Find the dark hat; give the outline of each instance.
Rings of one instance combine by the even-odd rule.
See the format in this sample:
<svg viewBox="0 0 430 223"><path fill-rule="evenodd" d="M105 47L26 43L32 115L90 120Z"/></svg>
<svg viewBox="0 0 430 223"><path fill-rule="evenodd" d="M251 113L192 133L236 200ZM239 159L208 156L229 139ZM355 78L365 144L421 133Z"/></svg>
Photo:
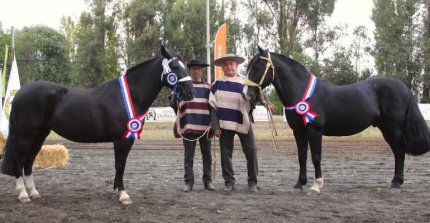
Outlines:
<svg viewBox="0 0 430 223"><path fill-rule="evenodd" d="M203 63L202 60L198 59L192 59L192 61L191 59L187 65L188 69L189 68L193 66L205 67L209 66L209 64Z"/></svg>
<svg viewBox="0 0 430 223"><path fill-rule="evenodd" d="M225 54L215 60L214 63L217 66L222 66L223 63L227 61L234 61L238 64L240 64L244 62L246 60L242 57L238 56L234 54Z"/></svg>

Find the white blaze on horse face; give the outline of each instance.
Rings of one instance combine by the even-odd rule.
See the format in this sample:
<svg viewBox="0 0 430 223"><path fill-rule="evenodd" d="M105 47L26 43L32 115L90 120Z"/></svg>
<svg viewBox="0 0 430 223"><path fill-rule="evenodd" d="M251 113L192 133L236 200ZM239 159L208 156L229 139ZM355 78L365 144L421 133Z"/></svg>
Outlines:
<svg viewBox="0 0 430 223"><path fill-rule="evenodd" d="M178 60L180 61L178 61L180 66L184 69L186 69L186 68L182 61Z"/></svg>
<svg viewBox="0 0 430 223"><path fill-rule="evenodd" d="M248 93L248 85L245 84L243 88L243 92L242 92L244 96L245 94L245 97L249 99L249 97L247 93Z"/></svg>

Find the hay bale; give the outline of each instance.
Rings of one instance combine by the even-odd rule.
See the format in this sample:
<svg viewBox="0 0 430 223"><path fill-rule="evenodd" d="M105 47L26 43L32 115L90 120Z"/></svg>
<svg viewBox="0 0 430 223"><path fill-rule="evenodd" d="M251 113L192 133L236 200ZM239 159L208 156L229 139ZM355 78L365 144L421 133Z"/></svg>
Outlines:
<svg viewBox="0 0 430 223"><path fill-rule="evenodd" d="M55 144L57 145L43 145L41 150L36 157L33 167L36 168L57 168L66 167L69 163L69 155L68 151L65 146L60 144Z"/></svg>
<svg viewBox="0 0 430 223"><path fill-rule="evenodd" d="M6 143L6 138L0 130L0 159L2 159L3 155L4 148Z"/></svg>
<svg viewBox="0 0 430 223"><path fill-rule="evenodd" d="M40 152L37 155L33 166L36 168L58 168L65 167L68 165L69 157L68 151L64 145L56 144L58 145L43 145ZM4 147L6 143L6 138L0 131L0 160L3 156Z"/></svg>

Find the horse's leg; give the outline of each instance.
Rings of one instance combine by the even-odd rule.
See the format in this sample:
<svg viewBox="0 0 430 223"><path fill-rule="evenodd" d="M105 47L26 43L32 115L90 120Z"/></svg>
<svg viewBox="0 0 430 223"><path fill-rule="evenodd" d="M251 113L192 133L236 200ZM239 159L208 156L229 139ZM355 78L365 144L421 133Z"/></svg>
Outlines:
<svg viewBox="0 0 430 223"><path fill-rule="evenodd" d="M315 179L313 184L309 191L308 195L318 195L323 187L323 181L321 167L321 155L322 151L321 147L322 143L322 134L312 128L308 128L308 137L311 151L312 161L315 171Z"/></svg>
<svg viewBox="0 0 430 223"><path fill-rule="evenodd" d="M25 187L24 174L24 165L27 158L27 154L31 149L31 141L24 137L20 137L16 136L13 138L17 139L14 144L16 152L17 152L16 156L18 159L17 163L18 169L19 171L15 177L16 177L16 185L15 190L19 193L18 200L19 200L23 203L27 203L31 201Z"/></svg>
<svg viewBox="0 0 430 223"><path fill-rule="evenodd" d="M40 151L43 144L50 131L49 129L44 129L46 130L40 130L39 129L38 134L39 135L34 138L33 143L31 150L28 155L24 165L24 182L26 189L30 194L30 198L33 199L37 199L41 198L41 197L35 186L32 171L33 173L33 166L35 159L37 155Z"/></svg>
<svg viewBox="0 0 430 223"><path fill-rule="evenodd" d="M123 177L127 158L131 148L134 142L134 140L130 139L122 139L114 142L115 165L116 173L115 172L114 190L118 190L119 192L119 199L120 203L127 205L127 204L131 204L133 203L131 199L124 189L123 181Z"/></svg>
<svg viewBox="0 0 430 223"><path fill-rule="evenodd" d="M294 188L302 190L304 185L306 185L307 181L307 169L306 171L307 153L308 141L307 139L306 132L302 131L295 130L293 131L298 151L298 157L300 169L299 172L299 177L298 181L294 187Z"/></svg>
<svg viewBox="0 0 430 223"><path fill-rule="evenodd" d="M394 176L391 182L391 188L400 188L400 186L404 181L404 170L405 150L406 146L404 140L403 134L400 126L393 126L395 123L391 123L389 127L379 127L385 139L389 144L394 155L395 161L395 171Z"/></svg>

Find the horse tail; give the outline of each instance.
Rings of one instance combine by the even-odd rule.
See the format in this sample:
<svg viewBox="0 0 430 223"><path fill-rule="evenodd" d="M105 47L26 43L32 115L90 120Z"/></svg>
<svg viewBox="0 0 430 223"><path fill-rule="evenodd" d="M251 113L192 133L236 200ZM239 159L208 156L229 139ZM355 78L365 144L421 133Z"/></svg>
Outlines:
<svg viewBox="0 0 430 223"><path fill-rule="evenodd" d="M404 132L406 147L406 153L413 155L422 155L430 150L430 131L424 118L413 95L411 93L411 99L408 106L406 116L404 128Z"/></svg>
<svg viewBox="0 0 430 223"><path fill-rule="evenodd" d="M9 135L8 135L4 149L4 156L2 160L1 167L1 173L13 176L18 176L21 174L20 173L18 165L18 158L17 149L15 145L15 137L14 120L12 115L10 116L9 129Z"/></svg>

